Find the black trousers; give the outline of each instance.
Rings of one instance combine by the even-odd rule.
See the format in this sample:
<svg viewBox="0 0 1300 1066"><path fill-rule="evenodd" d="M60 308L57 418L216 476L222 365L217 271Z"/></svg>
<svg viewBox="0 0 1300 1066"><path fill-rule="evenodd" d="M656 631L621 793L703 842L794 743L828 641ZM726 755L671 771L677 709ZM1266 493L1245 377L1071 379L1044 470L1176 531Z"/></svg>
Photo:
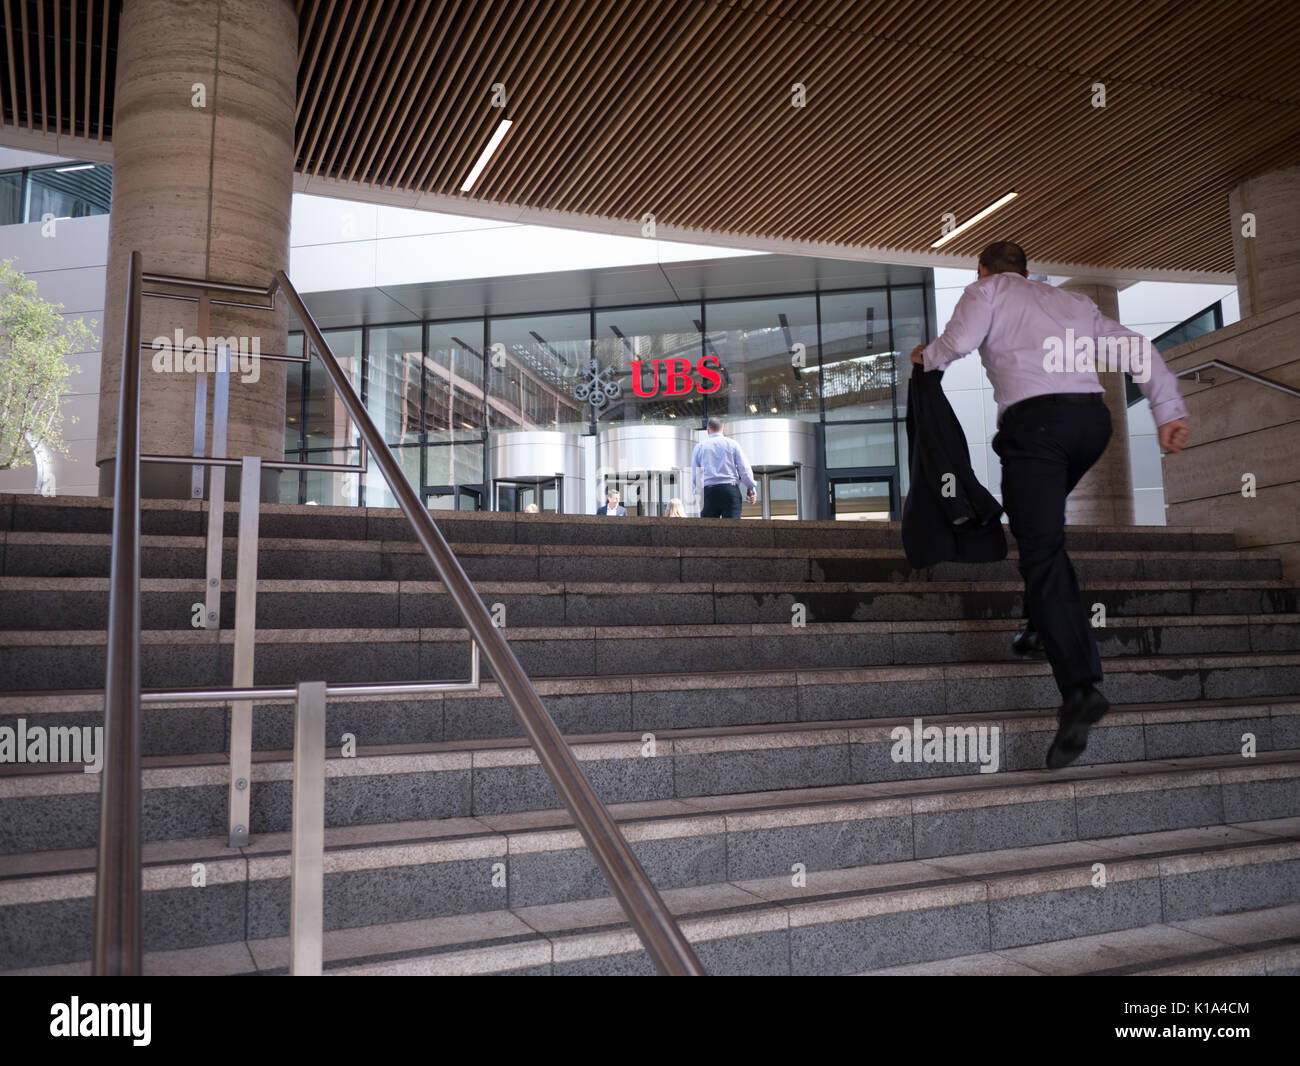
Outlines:
<svg viewBox="0 0 1300 1066"><path fill-rule="evenodd" d="M738 519L742 517L742 501L739 486L733 483L707 486L703 487L701 514L701 518L731 518Z"/></svg>
<svg viewBox="0 0 1300 1066"><path fill-rule="evenodd" d="M1103 403L1072 403L1049 400L1026 408L1011 407L991 445L1002 461L1002 497L1019 550L1019 568L1026 585L1025 600L1027 618L1037 631L1062 694L1075 685L1101 682L1102 668L1088 612L1081 600L1076 575L1065 550L1065 498L1105 450L1112 432L1110 413Z"/></svg>

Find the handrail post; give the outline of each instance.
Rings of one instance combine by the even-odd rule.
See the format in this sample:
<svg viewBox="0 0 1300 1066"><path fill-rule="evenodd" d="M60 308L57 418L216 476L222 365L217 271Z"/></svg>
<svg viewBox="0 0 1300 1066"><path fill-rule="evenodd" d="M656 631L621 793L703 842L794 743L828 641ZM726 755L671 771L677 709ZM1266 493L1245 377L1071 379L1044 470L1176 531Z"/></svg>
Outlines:
<svg viewBox="0 0 1300 1066"><path fill-rule="evenodd" d="M220 624L221 583L223 558L226 481L226 467L214 464L208 471L209 490L205 572L205 628L218 629ZM228 350L224 349L227 353L224 359L218 358L213 381L213 408L212 457L224 457L227 446L227 429L230 381L231 377ZM206 418L205 412L196 414L196 418ZM207 380L204 374L199 376L199 380Z"/></svg>
<svg viewBox="0 0 1300 1066"><path fill-rule="evenodd" d="M233 659L233 686L237 688L253 686L256 632L257 575L260 510L261 457L245 455L242 459L237 549L235 621ZM230 737L230 760L228 841L230 847L247 847L251 827L251 798L252 701L234 700L231 704Z"/></svg>
<svg viewBox="0 0 1300 1066"><path fill-rule="evenodd" d="M98 976L140 975L142 970L141 919L141 755L139 626L140 618L140 349L142 265L139 251L129 254L124 336L115 466L109 613L106 656L104 729L105 759L101 777L98 848L96 869L93 973Z"/></svg>
<svg viewBox="0 0 1300 1066"><path fill-rule="evenodd" d="M198 459L206 454L207 375L203 373L195 374L193 433L193 455ZM195 463L191 469L191 499L202 499L205 470L203 465Z"/></svg>
<svg viewBox="0 0 1300 1066"><path fill-rule="evenodd" d="M290 953L290 975L320 976L323 962L323 886L326 682L303 682L297 686L293 763L291 854Z"/></svg>
<svg viewBox="0 0 1300 1066"><path fill-rule="evenodd" d="M574 756L457 559L409 481L333 355L316 322L283 270L276 273L276 282L300 320L337 393L370 451L471 635L480 646L503 695L531 743L533 749L655 966L666 975L703 975L705 970L606 808L585 777Z"/></svg>
<svg viewBox="0 0 1300 1066"><path fill-rule="evenodd" d="M193 426L193 452L196 457L204 456L205 450L207 403L207 373L201 370L195 377L195 394ZM199 337L206 338L209 334L210 312L208 295L205 291L199 296L197 328ZM205 470L201 465L195 464L191 471L191 498L202 500ZM224 449L217 451L214 445L213 455L224 455Z"/></svg>

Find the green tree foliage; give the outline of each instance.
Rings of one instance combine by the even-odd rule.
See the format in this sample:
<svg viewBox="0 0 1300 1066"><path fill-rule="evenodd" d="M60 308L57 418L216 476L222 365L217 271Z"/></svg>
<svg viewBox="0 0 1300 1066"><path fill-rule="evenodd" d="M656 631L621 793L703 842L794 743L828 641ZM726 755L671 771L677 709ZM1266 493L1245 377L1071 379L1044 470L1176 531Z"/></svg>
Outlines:
<svg viewBox="0 0 1300 1066"><path fill-rule="evenodd" d="M88 326L81 318L64 323L61 306L42 299L37 295L37 285L13 266L13 260L0 261L0 471L32 464L34 449L44 445L51 454L68 454L62 437L64 415L59 400L68 391L67 382L73 370L68 361L69 354L90 350L97 344L93 320Z"/></svg>

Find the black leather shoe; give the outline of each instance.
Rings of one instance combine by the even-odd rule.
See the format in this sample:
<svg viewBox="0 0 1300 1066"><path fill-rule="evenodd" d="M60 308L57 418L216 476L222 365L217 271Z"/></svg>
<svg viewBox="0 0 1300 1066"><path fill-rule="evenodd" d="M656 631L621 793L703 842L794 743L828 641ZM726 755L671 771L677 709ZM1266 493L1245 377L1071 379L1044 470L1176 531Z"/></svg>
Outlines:
<svg viewBox="0 0 1300 1066"><path fill-rule="evenodd" d="M1047 754L1046 764L1049 769L1058 769L1071 763L1081 755L1086 748L1089 729L1107 713L1109 706L1104 696L1090 684L1071 689L1067 694L1058 714L1059 728Z"/></svg>
<svg viewBox="0 0 1300 1066"><path fill-rule="evenodd" d="M1042 657L1046 655L1046 650L1042 645L1038 633L1031 624L1027 623L1024 630L1012 640L1012 649L1015 654L1021 656L1037 656Z"/></svg>

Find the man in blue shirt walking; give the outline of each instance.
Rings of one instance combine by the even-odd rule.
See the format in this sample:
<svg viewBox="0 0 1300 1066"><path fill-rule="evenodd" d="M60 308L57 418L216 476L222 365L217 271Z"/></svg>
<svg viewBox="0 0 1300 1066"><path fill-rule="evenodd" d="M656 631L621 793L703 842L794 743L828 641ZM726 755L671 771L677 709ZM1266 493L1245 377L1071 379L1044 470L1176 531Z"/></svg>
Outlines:
<svg viewBox="0 0 1300 1066"><path fill-rule="evenodd" d="M693 482L697 496L701 498L701 518L741 518L742 505L739 484L747 486L747 502L754 503L757 498L757 488L750 466L739 445L725 437L722 420L714 416L707 422L708 436L695 447L692 462Z"/></svg>

